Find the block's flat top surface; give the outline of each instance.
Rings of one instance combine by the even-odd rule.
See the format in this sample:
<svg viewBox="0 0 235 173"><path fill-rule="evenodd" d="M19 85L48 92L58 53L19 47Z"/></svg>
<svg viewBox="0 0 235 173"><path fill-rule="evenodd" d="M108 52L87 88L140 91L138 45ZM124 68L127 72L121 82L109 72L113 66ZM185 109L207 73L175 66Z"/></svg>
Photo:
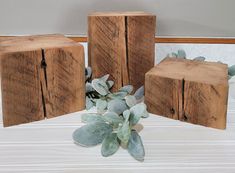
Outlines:
<svg viewBox="0 0 235 173"><path fill-rule="evenodd" d="M97 12L89 14L89 16L156 16L154 15L153 14L140 11L134 11L132 12Z"/></svg>
<svg viewBox="0 0 235 173"><path fill-rule="evenodd" d="M78 45L80 44L73 41L74 40L69 39L62 35L59 35L55 34L53 35L41 35L29 36L25 36L13 37L0 40L0 53L14 52L25 51L35 50L39 49L52 48L70 46L74 45Z"/></svg>
<svg viewBox="0 0 235 173"><path fill-rule="evenodd" d="M166 58L147 73L147 75L154 75L171 78L190 81L213 84L219 84L223 83L223 84L228 82L228 66L225 64L213 62L196 61L183 59L175 58Z"/></svg>

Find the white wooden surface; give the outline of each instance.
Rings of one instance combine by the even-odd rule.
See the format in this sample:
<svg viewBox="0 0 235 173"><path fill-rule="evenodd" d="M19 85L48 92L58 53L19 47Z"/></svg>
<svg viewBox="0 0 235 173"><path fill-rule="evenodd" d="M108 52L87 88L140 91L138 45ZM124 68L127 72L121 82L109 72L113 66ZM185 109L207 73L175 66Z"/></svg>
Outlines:
<svg viewBox="0 0 235 173"><path fill-rule="evenodd" d="M172 120L155 115L151 115L148 119L145 119L140 122L144 127L140 132L145 146L146 154L145 161L142 163L135 161L127 152L121 148L114 156L107 158L102 157L100 153L100 146L89 148L85 148L78 146L73 143L71 135L75 129L83 125L80 121L81 112L71 114L52 119L32 123L3 129L1 121L0 128L0 173L17 172L17 173L60 172L72 173L83 172L90 173L126 172L131 173L146 172L155 173L159 172L164 173L176 172L181 173L194 173L198 172L203 173L215 173L219 172L228 173L235 173L235 101L230 99L229 103L227 129L225 130L218 130ZM141 129L141 124L138 128Z"/></svg>

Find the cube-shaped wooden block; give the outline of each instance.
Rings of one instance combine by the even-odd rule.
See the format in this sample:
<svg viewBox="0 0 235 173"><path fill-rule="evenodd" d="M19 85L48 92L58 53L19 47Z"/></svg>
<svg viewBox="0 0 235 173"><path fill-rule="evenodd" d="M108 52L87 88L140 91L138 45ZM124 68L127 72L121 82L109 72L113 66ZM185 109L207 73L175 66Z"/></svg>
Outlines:
<svg viewBox="0 0 235 173"><path fill-rule="evenodd" d="M155 39L156 16L154 15L142 12L126 12L122 13L94 13L89 15L88 20L88 44L89 64L92 68L93 72L93 78L99 77L106 74L110 74L111 79L115 81L113 91L117 90L124 85L131 84L136 89L143 85L144 85L144 74L151 69L154 65Z"/></svg>
<svg viewBox="0 0 235 173"><path fill-rule="evenodd" d="M226 125L227 102L228 96L228 66L220 63L196 61L176 58L165 58L162 62L146 73L145 86L145 101L148 107L148 110L152 113L164 116L170 118L187 122L220 129L224 129Z"/></svg>
<svg viewBox="0 0 235 173"><path fill-rule="evenodd" d="M9 126L50 118L84 109L85 105L85 72L84 53L83 46L61 35L45 35L43 36L32 36L8 38L8 39L0 41L1 75L2 103L2 109L4 126Z"/></svg>

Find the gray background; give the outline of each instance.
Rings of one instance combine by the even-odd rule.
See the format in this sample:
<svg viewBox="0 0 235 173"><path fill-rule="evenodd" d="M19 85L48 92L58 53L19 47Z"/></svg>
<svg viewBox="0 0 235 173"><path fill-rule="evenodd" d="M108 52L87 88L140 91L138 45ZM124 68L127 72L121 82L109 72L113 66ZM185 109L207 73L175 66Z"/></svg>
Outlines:
<svg viewBox="0 0 235 173"><path fill-rule="evenodd" d="M35 34L60 33L70 35L86 35L87 25L86 21L88 13L96 11L143 11L150 12L158 16L157 25L157 36L168 36L179 37L183 36L200 37L235 37L235 0L0 0L0 35L24 35Z"/></svg>

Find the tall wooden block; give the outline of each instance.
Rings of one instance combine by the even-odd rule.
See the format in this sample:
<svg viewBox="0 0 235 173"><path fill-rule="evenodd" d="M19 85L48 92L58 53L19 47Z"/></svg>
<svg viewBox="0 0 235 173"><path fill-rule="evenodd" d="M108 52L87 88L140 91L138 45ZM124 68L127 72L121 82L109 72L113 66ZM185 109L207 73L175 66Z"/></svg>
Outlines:
<svg viewBox="0 0 235 173"><path fill-rule="evenodd" d="M125 12L127 13L94 13L88 16L88 42L89 64L93 70L93 77L99 77L105 74L110 74L110 76L115 83L113 90L117 90L124 85L131 84L137 89L144 84L144 76L147 71L151 69L154 65L155 38L156 16L142 12L135 12L131 13Z"/></svg>
<svg viewBox="0 0 235 173"><path fill-rule="evenodd" d="M167 58L152 69L146 74L145 85L145 101L150 112L156 114L161 115L166 117L191 123L220 129L224 129L226 125L227 102L228 96L228 67L224 64L212 62L204 62L173 58Z"/></svg>
<svg viewBox="0 0 235 173"><path fill-rule="evenodd" d="M0 43L1 73L2 105L2 109L4 126L9 126L50 118L84 109L85 105L85 72L84 53L83 46L61 35L46 35L44 36L37 36L19 37L3 40Z"/></svg>

